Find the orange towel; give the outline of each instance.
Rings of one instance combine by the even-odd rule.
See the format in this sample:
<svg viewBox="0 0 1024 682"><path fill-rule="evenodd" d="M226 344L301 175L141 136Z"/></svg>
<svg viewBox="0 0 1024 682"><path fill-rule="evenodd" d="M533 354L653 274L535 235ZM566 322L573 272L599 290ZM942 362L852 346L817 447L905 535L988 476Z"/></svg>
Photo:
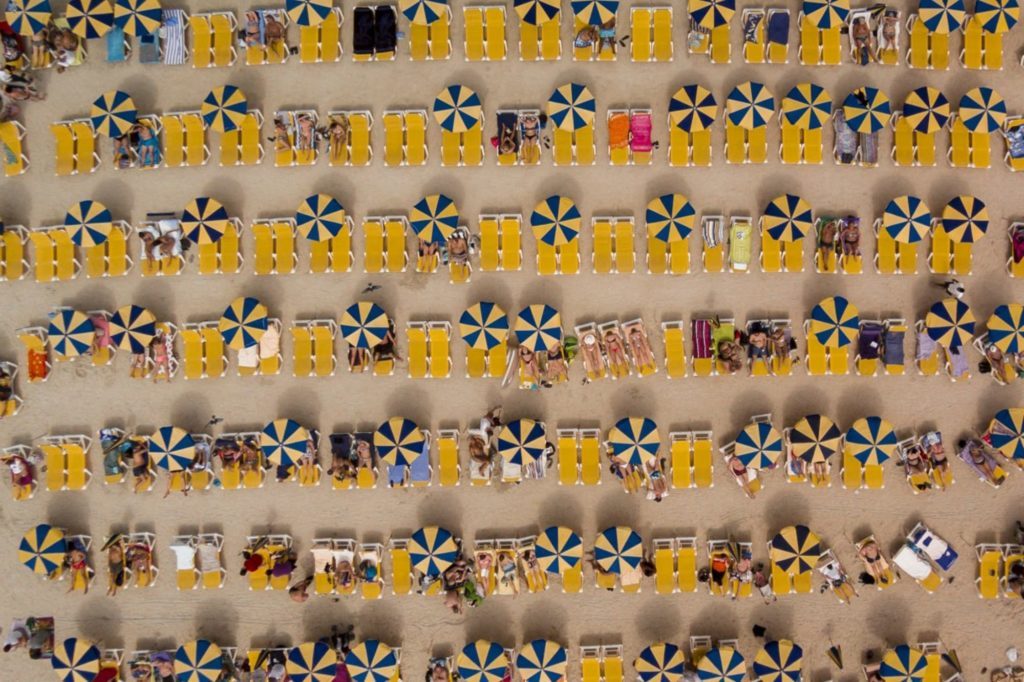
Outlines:
<svg viewBox="0 0 1024 682"><path fill-rule="evenodd" d="M622 148L628 146L629 140L629 130L630 126L628 114L613 114L608 121L609 148Z"/></svg>

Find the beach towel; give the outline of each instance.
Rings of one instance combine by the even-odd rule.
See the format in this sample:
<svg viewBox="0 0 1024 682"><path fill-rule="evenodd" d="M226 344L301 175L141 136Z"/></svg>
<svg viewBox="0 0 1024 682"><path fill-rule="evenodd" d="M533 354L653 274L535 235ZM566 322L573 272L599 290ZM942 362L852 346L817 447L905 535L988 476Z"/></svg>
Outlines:
<svg viewBox="0 0 1024 682"><path fill-rule="evenodd" d="M280 352L280 335L276 324L270 324L259 342L259 357L264 359L276 357Z"/></svg>
<svg viewBox="0 0 1024 682"><path fill-rule="evenodd" d="M882 328L880 324L868 322L862 325L860 329L860 334L858 340L858 353L862 359L876 359L880 357Z"/></svg>
<svg viewBox="0 0 1024 682"><path fill-rule="evenodd" d="M958 558L957 552L945 541L926 528L921 528L912 538L913 543L939 566L943 570L949 570Z"/></svg>
<svg viewBox="0 0 1024 682"><path fill-rule="evenodd" d="M355 54L372 54L374 50L375 40L375 25L374 12L373 8L367 7L357 7L354 9L353 34L353 50Z"/></svg>
<svg viewBox="0 0 1024 682"><path fill-rule="evenodd" d="M115 26L106 34L107 50L107 63L121 63L126 61L127 57L125 46L125 35L122 28Z"/></svg>
<svg viewBox="0 0 1024 682"><path fill-rule="evenodd" d="M629 142L629 133L630 123L628 115L624 113L616 113L611 116L608 121L609 147L617 149L626 147Z"/></svg>
<svg viewBox="0 0 1024 682"><path fill-rule="evenodd" d="M381 52L390 52L395 50L397 46L397 17L394 8L389 6L381 6L376 9L375 16L374 32L375 50Z"/></svg>
<svg viewBox="0 0 1024 682"><path fill-rule="evenodd" d="M745 43L757 43L757 28L765 18L763 12L750 12L747 16L746 20L743 26L743 35Z"/></svg>
<svg viewBox="0 0 1024 682"><path fill-rule="evenodd" d="M964 347L954 349L950 348L947 354L949 362L949 371L952 378L959 378L969 373L969 366L966 353Z"/></svg>
<svg viewBox="0 0 1024 682"><path fill-rule="evenodd" d="M424 450L409 466L410 482L429 482L431 475L429 457L429 440L424 445Z"/></svg>
<svg viewBox="0 0 1024 682"><path fill-rule="evenodd" d="M238 351L237 359L239 367L254 368L259 366L260 354L260 348L258 344Z"/></svg>
<svg viewBox="0 0 1024 682"><path fill-rule="evenodd" d="M389 487L402 487L405 482L406 473L408 468L406 465L396 465L394 466L388 466L388 483Z"/></svg>
<svg viewBox="0 0 1024 682"><path fill-rule="evenodd" d="M630 121L630 147L635 152L648 152L652 150L651 130L652 128L651 116L647 113L639 113L631 116Z"/></svg>
<svg viewBox="0 0 1024 682"><path fill-rule="evenodd" d="M890 365L904 365L904 331L885 331L883 342L883 355L885 364Z"/></svg>
<svg viewBox="0 0 1024 682"><path fill-rule="evenodd" d="M1003 132L1008 149L1009 154L1012 159L1017 159L1024 158L1024 123L1016 122L1012 124L1009 124Z"/></svg>
<svg viewBox="0 0 1024 682"><path fill-rule="evenodd" d="M867 165L876 165L878 161L878 133L861 133L859 137L859 142L861 150L861 163Z"/></svg>
<svg viewBox="0 0 1024 682"><path fill-rule="evenodd" d="M934 353L937 346L936 344L926 332L921 332L917 334L917 341L916 360L924 360L930 358Z"/></svg>
<svg viewBox="0 0 1024 682"><path fill-rule="evenodd" d="M708 358L712 357L712 325L710 320L704 319L693 320L693 358Z"/></svg>
<svg viewBox="0 0 1024 682"><path fill-rule="evenodd" d="M767 29L767 38L768 42L785 45L788 45L790 21L790 17L788 12L775 12L770 15Z"/></svg>
<svg viewBox="0 0 1024 682"><path fill-rule="evenodd" d="M185 25L185 15L183 10L175 9L165 9L162 14L162 25L159 31L159 36L163 43L163 63L169 65L180 65L185 63L186 57L184 29Z"/></svg>
<svg viewBox="0 0 1024 682"><path fill-rule="evenodd" d="M174 553L176 564L176 569L180 571L195 569L196 550L188 545L176 544L172 544L170 547Z"/></svg>

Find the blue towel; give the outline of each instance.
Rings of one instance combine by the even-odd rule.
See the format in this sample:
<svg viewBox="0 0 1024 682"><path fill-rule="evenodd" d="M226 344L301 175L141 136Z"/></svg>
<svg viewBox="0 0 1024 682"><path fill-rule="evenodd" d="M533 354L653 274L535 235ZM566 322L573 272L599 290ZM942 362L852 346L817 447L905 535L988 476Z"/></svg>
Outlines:
<svg viewBox="0 0 1024 682"><path fill-rule="evenodd" d="M405 474L407 467L404 465L397 465L395 466L388 466L388 482L389 486L401 487L404 484Z"/></svg>
<svg viewBox="0 0 1024 682"><path fill-rule="evenodd" d="M429 460L429 452L425 450L410 464L410 480L413 482L429 482L431 474Z"/></svg>
<svg viewBox="0 0 1024 682"><path fill-rule="evenodd" d="M126 61L127 57L125 47L125 35L122 28L115 26L106 34L107 46L107 62L112 63L121 63Z"/></svg>
<svg viewBox="0 0 1024 682"><path fill-rule="evenodd" d="M768 42L770 42L784 45L788 45L790 18L788 13L782 12L772 13L768 26Z"/></svg>

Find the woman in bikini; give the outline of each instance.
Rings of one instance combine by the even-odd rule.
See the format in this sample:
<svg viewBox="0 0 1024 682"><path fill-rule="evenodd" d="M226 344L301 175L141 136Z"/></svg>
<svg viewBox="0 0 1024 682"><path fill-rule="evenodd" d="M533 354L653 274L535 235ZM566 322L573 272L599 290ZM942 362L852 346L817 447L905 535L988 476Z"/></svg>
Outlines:
<svg viewBox="0 0 1024 682"><path fill-rule="evenodd" d="M349 143L350 123L347 114L336 114L331 116L327 132L328 136L331 162L336 162L340 161L342 157L343 151L347 149Z"/></svg>
<svg viewBox="0 0 1024 682"><path fill-rule="evenodd" d="M613 374L617 378L628 376L629 372L629 362L624 349L622 338L616 330L610 329L605 333L603 338L609 361Z"/></svg>
<svg viewBox="0 0 1024 682"><path fill-rule="evenodd" d="M884 568L884 561L882 557L877 543L873 541L869 541L862 546L858 552L866 567L870 575L875 579L876 583L881 584L887 583L889 579Z"/></svg>

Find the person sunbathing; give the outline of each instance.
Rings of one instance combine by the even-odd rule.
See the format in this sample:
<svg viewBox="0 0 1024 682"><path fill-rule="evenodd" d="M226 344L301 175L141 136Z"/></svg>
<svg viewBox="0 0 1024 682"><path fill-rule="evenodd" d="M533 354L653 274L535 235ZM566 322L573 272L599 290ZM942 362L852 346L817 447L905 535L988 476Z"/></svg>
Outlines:
<svg viewBox="0 0 1024 682"><path fill-rule="evenodd" d="M724 364L727 371L731 374L740 370L743 366L743 354L741 345L734 340L726 339L720 340L716 349L716 353L720 362Z"/></svg>
<svg viewBox="0 0 1024 682"><path fill-rule="evenodd" d="M546 357L545 378L548 386L554 384L568 381L568 372L566 364L562 354L562 349L560 345L547 350Z"/></svg>
<svg viewBox="0 0 1024 682"><path fill-rule="evenodd" d="M279 52L284 40L285 34L285 27L278 18L276 12L269 11L264 13L264 36L266 45L271 48Z"/></svg>
<svg viewBox="0 0 1024 682"><path fill-rule="evenodd" d="M818 230L818 254L822 270L827 270L829 266L830 257L835 251L836 244L835 243L838 233L838 221L833 219L823 221Z"/></svg>
<svg viewBox="0 0 1024 682"><path fill-rule="evenodd" d="M525 549L521 556L528 584L535 585L546 585L546 574L540 567L536 557L535 551L531 549Z"/></svg>
<svg viewBox="0 0 1024 682"><path fill-rule="evenodd" d="M332 162L336 162L341 160L343 150L347 149L349 143L350 127L350 122L347 114L342 113L332 115L327 129L327 136Z"/></svg>
<svg viewBox="0 0 1024 682"><path fill-rule="evenodd" d="M583 335L580 341L581 354L589 380L591 376L599 379L604 373L604 361L600 344L597 334L592 331L587 331Z"/></svg>
<svg viewBox="0 0 1024 682"><path fill-rule="evenodd" d="M348 360L350 372L362 372L367 369L369 362L368 354L365 348L354 346L350 346L348 352Z"/></svg>
<svg viewBox="0 0 1024 682"><path fill-rule="evenodd" d="M261 24L259 12L255 11L247 11L245 14L245 26L243 39L245 47L256 47L262 45L262 37Z"/></svg>
<svg viewBox="0 0 1024 682"><path fill-rule="evenodd" d="M67 67L80 64L80 41L78 36L74 32L69 29L61 29L56 40L56 50L57 54L55 63L57 73L63 73Z"/></svg>
<svg viewBox="0 0 1024 682"><path fill-rule="evenodd" d="M735 601L739 593L741 585L753 583L753 574L751 558L748 553L744 553L734 564L730 572L732 600Z"/></svg>
<svg viewBox="0 0 1024 682"><path fill-rule="evenodd" d="M745 494L750 499L754 499L755 494L750 485L749 474L749 469L736 457L731 457L728 464L729 470L733 475Z"/></svg>
<svg viewBox="0 0 1024 682"><path fill-rule="evenodd" d="M24 458L18 455L8 455L1 458L0 459L9 469L12 486L14 488L15 496L20 500L26 493L26 491L31 491L34 486L34 477L30 463Z"/></svg>
<svg viewBox="0 0 1024 682"><path fill-rule="evenodd" d="M752 360L760 358L768 358L771 352L768 334L765 329L759 327L752 330L748 336L747 342L748 344L748 358Z"/></svg>
<svg viewBox="0 0 1024 682"><path fill-rule="evenodd" d="M464 264L468 262L468 242L464 232L460 229L453 233L447 243L448 255L452 262L459 264Z"/></svg>
<svg viewBox="0 0 1024 682"><path fill-rule="evenodd" d="M818 568L827 581L827 587L831 588L841 602L849 604L857 594L850 579L837 561L830 561Z"/></svg>
<svg viewBox="0 0 1024 682"><path fill-rule="evenodd" d="M303 113L298 115L296 119L298 131L297 149L301 151L311 151L315 149L316 138L315 121L307 114Z"/></svg>
<svg viewBox="0 0 1024 682"><path fill-rule="evenodd" d="M490 470L491 464L491 459L487 452L485 440L475 435L471 435L469 441L469 454L472 462L477 468L480 478L489 478L491 474Z"/></svg>
<svg viewBox="0 0 1024 682"><path fill-rule="evenodd" d="M132 156L130 138L130 133L113 138L113 160L115 168L120 169L126 169L131 167L132 163Z"/></svg>
<svg viewBox="0 0 1024 682"><path fill-rule="evenodd" d="M624 377L629 375L629 362L626 354L621 335L614 329L609 329L604 334L603 339L613 377L619 378Z"/></svg>
<svg viewBox="0 0 1024 682"><path fill-rule="evenodd" d="M811 483L816 486L825 484L828 480L829 468L827 461L813 461L811 467Z"/></svg>
<svg viewBox="0 0 1024 682"><path fill-rule="evenodd" d="M656 366L656 362L644 330L638 325L631 325L626 330L630 351L638 368L642 369Z"/></svg>
<svg viewBox="0 0 1024 682"><path fill-rule="evenodd" d="M337 589L342 590L348 590L354 586L356 579L356 575L351 561L344 559L338 561L334 569L334 583Z"/></svg>
<svg viewBox="0 0 1024 682"><path fill-rule="evenodd" d="M170 363L172 350L170 340L164 330L158 327L152 341L149 346L149 354L153 364L152 370L154 383L164 380L170 382L172 375Z"/></svg>
<svg viewBox="0 0 1024 682"><path fill-rule="evenodd" d="M539 363L533 350L520 345L518 350L520 370L520 382L522 387L533 389L539 387L541 373Z"/></svg>
<svg viewBox="0 0 1024 682"><path fill-rule="evenodd" d="M984 442L979 439L973 438L966 442L961 441L961 450L966 445L968 457L973 464L978 470L989 482L996 483L996 474L987 452L986 451Z"/></svg>
<svg viewBox="0 0 1024 682"><path fill-rule="evenodd" d="M616 39L615 20L611 19L600 26L598 30L599 44L599 50L603 50L607 46L614 54L617 46Z"/></svg>
<svg viewBox="0 0 1024 682"><path fill-rule="evenodd" d="M668 494L668 483L664 473L664 460L657 458L647 465L647 473L648 487L651 494L649 498L656 502L661 502L664 497Z"/></svg>
<svg viewBox="0 0 1024 682"><path fill-rule="evenodd" d="M161 159L159 143L154 129L148 125L143 123L139 123L134 126L133 130L136 134L138 138L137 153L142 167L157 167L160 163Z"/></svg>
<svg viewBox="0 0 1024 682"><path fill-rule="evenodd" d="M135 443L131 451L132 465L132 473L135 478L134 489L135 493L149 489L153 484L154 480L154 476L150 468L150 463L148 450L148 446L145 441Z"/></svg>
<svg viewBox="0 0 1024 682"><path fill-rule="evenodd" d="M860 549L858 553L865 565L869 574L874 579L877 584L885 584L890 580L885 569L885 562L880 550L876 542L872 540L864 544Z"/></svg>
<svg viewBox="0 0 1024 682"><path fill-rule="evenodd" d="M838 236L841 250L843 255L849 257L855 257L860 255L860 223L859 218L852 216L848 216L842 221L842 225Z"/></svg>
<svg viewBox="0 0 1024 682"><path fill-rule="evenodd" d="M274 134L267 139L274 142L275 152L282 152L290 150L292 146L289 127L283 117L279 116L274 118Z"/></svg>
<svg viewBox="0 0 1024 682"><path fill-rule="evenodd" d="M1006 384L1016 378L1016 369L1003 352L995 344L989 344L985 349L985 357L991 367L993 377L1001 384Z"/></svg>
<svg viewBox="0 0 1024 682"><path fill-rule="evenodd" d="M500 573L499 577L501 584L505 586L512 591L514 597L519 595L519 585L516 562L514 556L510 551L502 550L497 553L497 562Z"/></svg>
<svg viewBox="0 0 1024 682"><path fill-rule="evenodd" d="M1015 593L1020 597L1024 597L1024 562L1020 561L1016 561L1007 567L1006 571L1007 575L1006 582L1008 592Z"/></svg>
<svg viewBox="0 0 1024 682"><path fill-rule="evenodd" d="M124 556L133 573L137 576L145 576L147 579L152 577L153 564L152 549L149 545L142 543L133 543L124 548Z"/></svg>
<svg viewBox="0 0 1024 682"><path fill-rule="evenodd" d="M522 145L520 151L520 157L524 163L531 164L538 163L541 155L539 132L541 128L540 120L538 116L534 114L525 114L520 117L520 123L522 136Z"/></svg>
<svg viewBox="0 0 1024 682"><path fill-rule="evenodd" d="M875 37L869 25L866 17L861 16L854 19L853 25L850 31L850 35L853 46L855 61L861 65L866 65L875 60L877 47Z"/></svg>
<svg viewBox="0 0 1024 682"><path fill-rule="evenodd" d="M946 480L949 473L949 463L942 440L941 433L937 431L929 431L921 438L920 443L924 455L929 461L933 472L939 474L934 477L941 490L947 490Z"/></svg>
<svg viewBox="0 0 1024 682"><path fill-rule="evenodd" d="M260 450L255 444L248 439L244 439L239 443L240 459L240 469L243 474L250 473L256 473L260 471L262 467L262 459Z"/></svg>
<svg viewBox="0 0 1024 682"><path fill-rule="evenodd" d="M502 126L498 142L498 150L500 154L511 154L516 152L518 141L515 128L510 126Z"/></svg>
<svg viewBox="0 0 1024 682"><path fill-rule="evenodd" d="M716 552L711 556L710 565L710 576L711 584L724 592L726 585L726 579L729 574L730 567L732 563L731 559L727 553L723 552Z"/></svg>
<svg viewBox="0 0 1024 682"><path fill-rule="evenodd" d="M72 544L70 549L67 554L65 559L69 572L69 593L76 589L79 580L81 580L83 585L83 594L87 594L89 587L89 571L86 554L81 546L77 544Z"/></svg>

